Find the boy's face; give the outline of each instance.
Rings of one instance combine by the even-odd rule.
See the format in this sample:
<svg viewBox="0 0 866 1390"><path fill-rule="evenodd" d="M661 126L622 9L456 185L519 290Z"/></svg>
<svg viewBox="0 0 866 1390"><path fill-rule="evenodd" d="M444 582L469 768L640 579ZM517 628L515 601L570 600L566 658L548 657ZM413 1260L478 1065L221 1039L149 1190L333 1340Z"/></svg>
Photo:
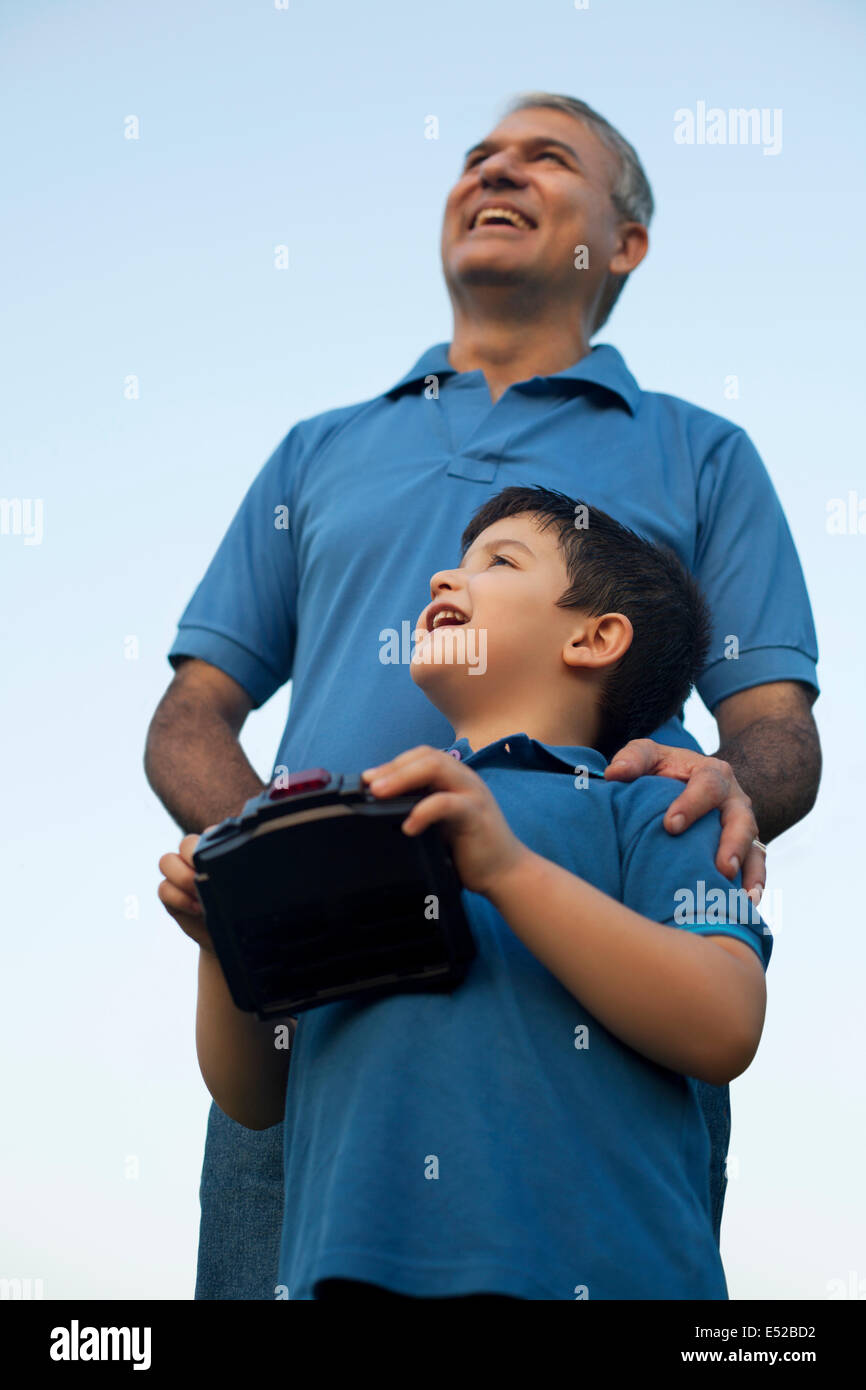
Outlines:
<svg viewBox="0 0 866 1390"><path fill-rule="evenodd" d="M482 705L489 713L537 706L546 682L562 679L565 649L581 629L581 614L555 605L568 586L568 575L554 524L540 532L531 513L496 521L477 537L458 568L439 571L431 577L432 600L422 611L416 625L416 646L410 669L414 680L452 723ZM444 616L434 628L437 612L452 607L463 617L460 633L453 631L454 617Z"/></svg>

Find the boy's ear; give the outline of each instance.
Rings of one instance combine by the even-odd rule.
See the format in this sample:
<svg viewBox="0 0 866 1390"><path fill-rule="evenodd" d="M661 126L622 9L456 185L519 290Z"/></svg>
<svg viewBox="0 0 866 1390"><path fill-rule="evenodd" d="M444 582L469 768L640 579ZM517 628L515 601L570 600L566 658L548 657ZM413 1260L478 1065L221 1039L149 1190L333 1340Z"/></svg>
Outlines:
<svg viewBox="0 0 866 1390"><path fill-rule="evenodd" d="M633 640L633 627L629 619L622 613L607 613L597 617L582 616L579 623L563 647L563 660L569 666L596 669L613 665L625 655Z"/></svg>

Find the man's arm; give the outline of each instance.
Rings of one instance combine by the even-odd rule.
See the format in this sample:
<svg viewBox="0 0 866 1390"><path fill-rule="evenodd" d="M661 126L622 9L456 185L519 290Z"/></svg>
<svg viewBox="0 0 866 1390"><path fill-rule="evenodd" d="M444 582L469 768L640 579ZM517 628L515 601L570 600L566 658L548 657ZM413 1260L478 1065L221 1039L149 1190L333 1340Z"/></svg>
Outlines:
<svg viewBox="0 0 866 1390"><path fill-rule="evenodd" d="M820 742L811 707L818 692L798 682L781 681L744 690L722 701L714 712L720 735L720 748L713 756L727 762L751 802L761 840L767 843L806 816L815 804L822 766Z"/></svg>
<svg viewBox="0 0 866 1390"><path fill-rule="evenodd" d="M721 745L714 759L649 743L628 746L626 780L653 772L690 783L664 819L665 829L675 835L714 806L721 812L722 838L715 862L720 872L731 880L741 866L745 891L758 891L766 882L765 855L751 844L756 836L766 843L805 815L813 804L821 765L817 734L809 712L816 685L817 640L806 584L796 547L773 482L752 440L741 428L727 424L720 429L718 420L700 446L697 467L695 548L689 564L708 601L713 621L708 663L697 682L697 692L718 723ZM733 660L729 643L736 636L737 656ZM609 768L606 774L617 780L621 774Z"/></svg>
<svg viewBox="0 0 866 1390"><path fill-rule="evenodd" d="M151 787L184 832L197 832L238 812L249 798L258 794L265 786L250 764L240 744L239 735L253 702L248 693L231 677L208 662L195 658L183 660L154 714L148 731L144 757L145 774Z"/></svg>
<svg viewBox="0 0 866 1390"><path fill-rule="evenodd" d="M781 681L757 686L724 699L713 710L722 743L717 753L708 757L694 751L658 744L649 739L633 740L616 753L605 773L607 779L631 781L642 775L665 775L687 783L664 817L664 828L676 835L714 808L721 809L722 833L715 862L720 872L732 879L742 867L743 886L748 892L757 891L757 902L766 880L764 853L751 844L756 836L766 843L805 816L814 804L821 772L821 754L817 730L810 710L817 692L799 682Z"/></svg>

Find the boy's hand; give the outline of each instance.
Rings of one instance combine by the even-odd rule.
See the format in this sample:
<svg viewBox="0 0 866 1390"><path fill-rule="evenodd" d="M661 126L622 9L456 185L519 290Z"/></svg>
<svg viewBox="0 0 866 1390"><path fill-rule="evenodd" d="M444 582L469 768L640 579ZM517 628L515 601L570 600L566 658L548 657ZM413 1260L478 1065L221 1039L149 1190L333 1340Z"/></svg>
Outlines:
<svg viewBox="0 0 866 1390"><path fill-rule="evenodd" d="M181 927L203 950L215 954L212 942L204 921L204 914L195 886L195 873L192 856L200 836L191 833L181 840L178 853L166 853L160 858L158 867L165 876L158 888L158 895L165 908Z"/></svg>
<svg viewBox="0 0 866 1390"><path fill-rule="evenodd" d="M766 882L766 855L753 843L760 835L750 799L741 788L728 762L689 750L655 743L651 738L629 741L612 759L604 775L609 780L631 781L643 775L660 775L683 781L688 785L668 808L663 823L669 833L676 835L716 807L721 813L722 834L715 863L721 873L732 880L742 865L742 885L757 907Z"/></svg>
<svg viewBox="0 0 866 1390"><path fill-rule="evenodd" d="M360 775L376 796L385 797L429 789L432 793L417 804L401 825L405 834L417 834L436 822L440 822L462 884L469 891L486 894L499 876L531 852L511 831L494 797L477 773L447 753L419 744L388 762L366 770Z"/></svg>

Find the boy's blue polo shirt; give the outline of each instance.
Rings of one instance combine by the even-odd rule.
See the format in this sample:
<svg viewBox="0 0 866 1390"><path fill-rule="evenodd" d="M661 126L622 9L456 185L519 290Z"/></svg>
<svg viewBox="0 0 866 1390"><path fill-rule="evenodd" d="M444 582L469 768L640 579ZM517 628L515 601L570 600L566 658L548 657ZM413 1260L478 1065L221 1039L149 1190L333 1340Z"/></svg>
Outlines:
<svg viewBox="0 0 866 1390"><path fill-rule="evenodd" d="M274 765L292 770L320 763L347 772L379 762L421 742L444 747L453 731L410 678L411 633L435 571L458 564L460 535L476 508L506 485L544 484L596 505L651 538L670 543L703 585L715 620L711 654L697 689L710 708L739 690L774 680L800 680L814 686L817 649L809 602L793 541L768 474L747 435L731 422L674 397L641 391L617 350L604 344L564 371L511 385L493 406L481 371L458 373L449 365L445 343L431 347L399 382L374 399L313 416L293 426L255 478L182 617L169 657L197 656L235 677L258 707L291 677L293 703ZM677 719L654 735L661 742L699 748Z"/></svg>
<svg viewBox="0 0 866 1390"><path fill-rule="evenodd" d="M493 1291L529 1299L725 1299L728 1292L711 1221L708 1135L693 1081L651 1061L609 1033L526 947L485 897L463 890L463 901L479 954L453 994L397 995L368 1003L340 1002L301 1014L289 1070L285 1122L285 1209L278 1279L292 1299L312 1300L318 1279L352 1278L423 1298ZM604 781L605 758L591 748L546 746L520 732L473 752L464 737L449 745L485 780L515 834L525 843L654 921L705 934L727 934L748 942L766 969L772 941L760 918L714 867L720 820L715 811L674 839L662 828L663 815L680 788L670 779L646 776L629 785Z"/></svg>

